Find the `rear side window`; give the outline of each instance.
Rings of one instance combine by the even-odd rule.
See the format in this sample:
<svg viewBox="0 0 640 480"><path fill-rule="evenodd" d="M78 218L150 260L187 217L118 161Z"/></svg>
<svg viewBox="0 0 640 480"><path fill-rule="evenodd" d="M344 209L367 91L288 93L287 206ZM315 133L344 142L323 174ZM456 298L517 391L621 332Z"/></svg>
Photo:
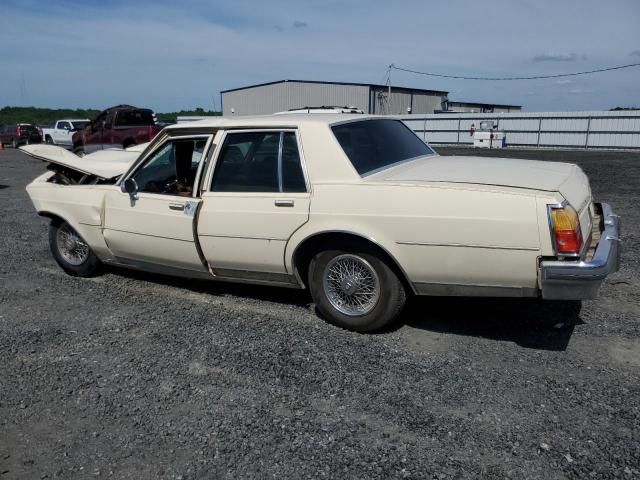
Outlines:
<svg viewBox="0 0 640 480"><path fill-rule="evenodd" d="M119 111L116 115L115 126L139 126L154 125L155 123L152 110L126 110L124 111Z"/></svg>
<svg viewBox="0 0 640 480"><path fill-rule="evenodd" d="M332 130L340 145L358 173L364 175L402 161L421 156L433 154L433 150L411 131L405 124L398 120L383 119L350 122L333 126Z"/></svg>
<svg viewBox="0 0 640 480"><path fill-rule="evenodd" d="M226 192L306 192L306 185L300 159L295 133L287 132L268 131L270 132L240 132L227 134L217 161L211 186L211 191Z"/></svg>
<svg viewBox="0 0 640 480"><path fill-rule="evenodd" d="M37 131L36 127L30 124L23 124L21 125L20 126L20 131L23 133L30 133L37 132Z"/></svg>

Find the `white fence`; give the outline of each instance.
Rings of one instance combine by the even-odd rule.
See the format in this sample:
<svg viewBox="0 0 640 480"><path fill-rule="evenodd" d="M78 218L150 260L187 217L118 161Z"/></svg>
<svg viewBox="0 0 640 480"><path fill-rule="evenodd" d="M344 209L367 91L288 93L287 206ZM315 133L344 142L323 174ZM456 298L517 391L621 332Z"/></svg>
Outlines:
<svg viewBox="0 0 640 480"><path fill-rule="evenodd" d="M498 130L505 132L507 145L515 146L538 147L632 149L640 149L640 111L591 111L587 112L544 112L526 113L522 112L506 113L462 113L419 115L406 115L399 117L424 140L432 144L453 144L470 145L474 142L470 132L472 123L478 129L481 121L490 120L496 125Z"/></svg>

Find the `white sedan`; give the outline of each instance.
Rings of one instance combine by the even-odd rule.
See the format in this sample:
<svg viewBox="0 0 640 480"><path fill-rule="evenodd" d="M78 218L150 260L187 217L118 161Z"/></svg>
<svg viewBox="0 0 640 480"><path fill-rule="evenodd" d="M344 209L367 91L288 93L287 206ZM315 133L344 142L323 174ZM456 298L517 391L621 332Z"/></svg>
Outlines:
<svg viewBox="0 0 640 480"><path fill-rule="evenodd" d="M577 165L506 159L439 156L400 121L386 116L297 114L252 117L220 118L167 127L143 150L101 152L81 159L57 146L29 145L21 150L50 163L49 170L26 187L38 213L51 219L49 241L54 258L69 275L92 276L105 264L197 278L308 288L321 314L331 323L357 331L373 331L390 323L400 314L408 294L540 297L547 299L593 299L605 277L619 267L619 220L606 203L593 203L588 179Z"/></svg>

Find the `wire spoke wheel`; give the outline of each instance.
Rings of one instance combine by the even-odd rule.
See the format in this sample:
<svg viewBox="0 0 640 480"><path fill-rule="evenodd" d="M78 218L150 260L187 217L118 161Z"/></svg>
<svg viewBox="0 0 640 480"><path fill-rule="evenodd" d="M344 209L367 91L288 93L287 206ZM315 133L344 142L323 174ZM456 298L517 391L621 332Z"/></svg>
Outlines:
<svg viewBox="0 0 640 480"><path fill-rule="evenodd" d="M58 229L56 237L56 242L59 253L68 263L74 266L78 266L84 263L89 258L90 250L88 244L66 223Z"/></svg>
<svg viewBox="0 0 640 480"><path fill-rule="evenodd" d="M323 286L326 297L334 308L345 315L352 316L361 316L370 313L376 306L380 298L380 281L376 272L370 263L361 257L351 254L344 254L335 257L328 262L323 272Z"/></svg>

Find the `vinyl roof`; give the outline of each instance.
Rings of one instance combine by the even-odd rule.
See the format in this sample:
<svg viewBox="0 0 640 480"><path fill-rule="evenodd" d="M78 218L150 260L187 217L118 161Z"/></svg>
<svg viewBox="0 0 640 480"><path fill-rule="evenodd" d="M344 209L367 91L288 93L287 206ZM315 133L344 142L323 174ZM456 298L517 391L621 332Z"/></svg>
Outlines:
<svg viewBox="0 0 640 480"><path fill-rule="evenodd" d="M230 89L224 90L220 92L221 94L230 92L239 91L252 88L278 84L283 83L306 83L315 84L336 85L359 86L382 88L388 88L388 85L365 83L343 82L319 81L286 79L288 80L281 80L270 82L251 85ZM391 85L391 90L400 90L439 95L448 95L447 91L424 89L409 87L395 86Z"/></svg>

